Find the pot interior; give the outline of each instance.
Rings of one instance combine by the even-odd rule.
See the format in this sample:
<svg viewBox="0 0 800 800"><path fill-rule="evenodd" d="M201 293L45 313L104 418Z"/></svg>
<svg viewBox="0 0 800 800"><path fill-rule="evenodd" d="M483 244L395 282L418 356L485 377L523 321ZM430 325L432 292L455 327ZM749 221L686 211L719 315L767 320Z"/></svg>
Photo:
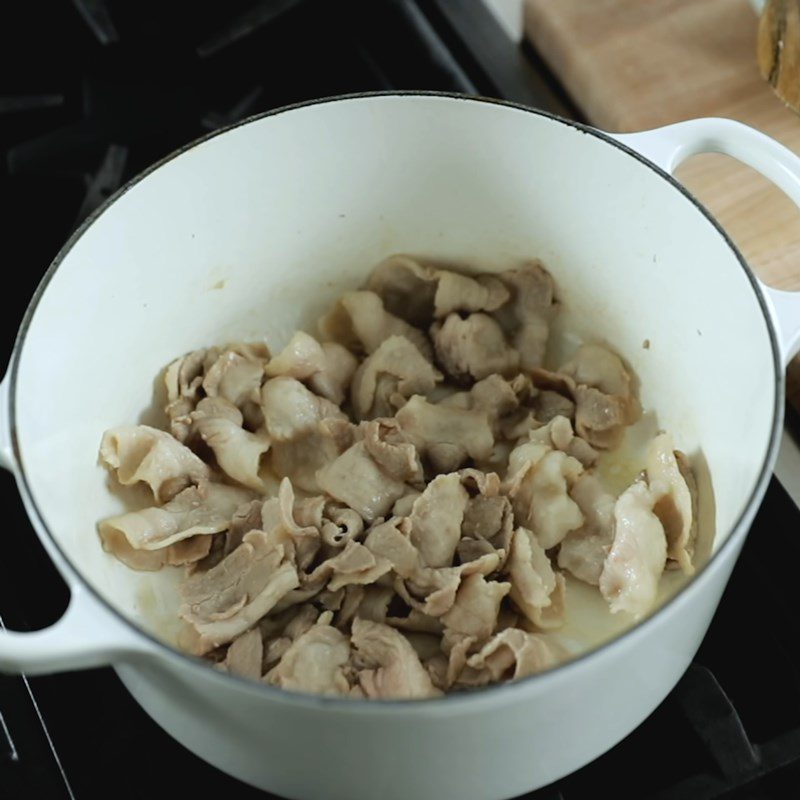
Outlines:
<svg viewBox="0 0 800 800"><path fill-rule="evenodd" d="M490 102L440 96L390 95L322 102L260 118L213 137L172 158L125 191L72 243L38 301L22 346L14 392L21 465L34 500L52 536L87 581L123 614L170 641L174 635L176 569L154 574L133 572L102 551L95 527L98 519L119 512L131 498L114 490L95 460L101 435L110 426L157 419L153 406L160 370L176 356L199 346L265 337L275 349L300 325L314 331L313 321L342 290L360 286L371 267L390 253L406 252L487 270L500 270L539 256L555 276L563 306L559 328L586 338L608 342L628 360L640 380L645 417L632 436L645 437L664 427L690 456L701 479L701 536L708 551L724 542L748 502L767 454L775 400L774 362L768 327L751 281L722 235L696 205L654 170L609 142L550 117ZM642 468L631 446L617 464L619 480Z"/></svg>

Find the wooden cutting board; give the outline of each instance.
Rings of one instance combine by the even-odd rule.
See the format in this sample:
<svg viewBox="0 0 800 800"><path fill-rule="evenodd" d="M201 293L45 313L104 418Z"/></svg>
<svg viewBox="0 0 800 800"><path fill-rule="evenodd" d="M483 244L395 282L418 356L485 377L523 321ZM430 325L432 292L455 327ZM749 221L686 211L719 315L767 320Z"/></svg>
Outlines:
<svg viewBox="0 0 800 800"><path fill-rule="evenodd" d="M755 46L758 20L747 0L525 0L526 35L591 123L613 133L641 130L695 117L718 116L734 118L761 130L800 154L800 117L785 107L758 73ZM754 171L722 155L700 155L689 160L676 172L680 180L706 205L728 231L754 269L769 285L788 290L800 290L800 211L780 191ZM800 360L796 360L789 372L789 396L795 406L800 408Z"/></svg>

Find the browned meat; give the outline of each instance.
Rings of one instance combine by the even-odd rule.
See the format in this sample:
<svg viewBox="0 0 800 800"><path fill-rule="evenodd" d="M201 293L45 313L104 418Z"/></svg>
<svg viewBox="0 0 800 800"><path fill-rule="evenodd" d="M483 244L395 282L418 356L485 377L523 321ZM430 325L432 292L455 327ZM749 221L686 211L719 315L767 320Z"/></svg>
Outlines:
<svg viewBox="0 0 800 800"><path fill-rule="evenodd" d="M183 565L180 646L207 659L218 670L287 689L366 700L426 698L532 675L570 658L580 644L565 636L567 573L590 586L570 585L576 601L594 585L613 611L640 618L658 602L661 576L666 567L692 572L697 531L697 486L690 465L665 433L654 437L636 481L617 498L603 482L620 468L603 460L641 413L634 378L619 356L601 344L583 344L557 372L545 367L551 326L558 308L552 276L536 261L496 274L466 274L395 255L377 266L365 290L345 292L320 321L321 340L298 330L274 357L262 342L195 350L169 364L164 375L169 433L144 425L114 428L104 435L99 458L121 485L149 488L154 505L103 520L98 527L103 548L137 570Z"/></svg>
<svg viewBox="0 0 800 800"><path fill-rule="evenodd" d="M479 460L489 458L494 440L486 412L444 408L430 403L420 396L415 396L395 415L400 426L421 455L427 455L437 472L450 472L458 468L468 458Z"/></svg>
<svg viewBox="0 0 800 800"><path fill-rule="evenodd" d="M482 313L474 313L463 320L458 314L452 313L440 324L434 325L431 331L437 358L448 374L457 381L472 380L480 380L493 374L512 375L517 372L519 365L519 354L507 342L504 334L498 323L489 316Z"/></svg>
<svg viewBox="0 0 800 800"><path fill-rule="evenodd" d="M352 642L360 657L368 666L358 672L358 681L366 697L379 698L419 698L436 696L440 693L433 685L413 648L404 636L389 626L357 618L352 625Z"/></svg>
<svg viewBox="0 0 800 800"><path fill-rule="evenodd" d="M200 485L211 478L209 467L187 447L165 432L145 425L116 427L105 432L101 441L99 458L102 464L115 472L117 480L124 485L131 485L141 482L149 486L157 503L168 501L189 485Z"/></svg>
<svg viewBox="0 0 800 800"><path fill-rule="evenodd" d="M351 399L356 416L360 419L370 419L376 417L390 417L413 394L428 394L441 379L441 375L410 340L403 336L394 335L385 339L375 351L365 359L355 372L351 387Z"/></svg>

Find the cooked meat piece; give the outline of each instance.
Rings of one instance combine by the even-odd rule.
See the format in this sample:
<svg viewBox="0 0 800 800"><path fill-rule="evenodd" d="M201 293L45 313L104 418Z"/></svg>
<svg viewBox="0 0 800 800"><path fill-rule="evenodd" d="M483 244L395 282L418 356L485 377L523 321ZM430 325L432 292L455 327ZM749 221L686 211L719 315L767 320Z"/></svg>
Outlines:
<svg viewBox="0 0 800 800"><path fill-rule="evenodd" d="M268 672L271 667L277 664L292 644L292 640L287 637L279 637L269 641L266 645L262 660L262 673Z"/></svg>
<svg viewBox="0 0 800 800"><path fill-rule="evenodd" d="M356 618L353 622L351 640L358 653L372 668L361 670L358 675L359 684L368 698L394 698L403 699L433 697L439 695L440 691L436 689L413 648L402 634L387 625Z"/></svg>
<svg viewBox="0 0 800 800"><path fill-rule="evenodd" d="M422 456L426 453L437 471L451 472L458 468L468 457L479 460L487 458L491 452L493 437L486 412L453 409L431 404L416 394L395 416L408 437Z"/></svg>
<svg viewBox="0 0 800 800"><path fill-rule="evenodd" d="M440 641L438 635L412 631L408 631L403 634L416 653L418 657L423 664L430 659L441 654Z"/></svg>
<svg viewBox="0 0 800 800"><path fill-rule="evenodd" d="M573 397L576 384L574 380L571 376L558 372L554 372L540 367L531 370L531 379L534 387L538 392L549 391L560 395L568 399ZM561 415L569 417L569 413Z"/></svg>
<svg viewBox="0 0 800 800"><path fill-rule="evenodd" d="M241 410L246 421L257 428L261 423L259 407L259 392L264 376L264 369L270 354L266 346L261 343L228 345L206 370L202 385L205 394L209 397L221 397L231 402Z"/></svg>
<svg viewBox="0 0 800 800"><path fill-rule="evenodd" d="M547 423L556 417L561 416L569 419L573 419L575 414L575 404L573 400L555 391L547 389L544 389L539 392L534 401L533 405L535 417L540 423Z"/></svg>
<svg viewBox="0 0 800 800"><path fill-rule="evenodd" d="M457 680L467 661L469 651L477 642L476 637L467 635L446 629L442 638L441 647L448 655L446 672L441 681L444 689L450 689Z"/></svg>
<svg viewBox="0 0 800 800"><path fill-rule="evenodd" d="M544 360L549 332L549 325L557 310L557 303L554 297L554 284L552 278L539 262L531 262L518 269L511 269L497 275L511 293L511 299L494 314L503 328L512 338L512 342L520 357L519 365L521 369L527 371L540 366Z"/></svg>
<svg viewBox="0 0 800 800"><path fill-rule="evenodd" d="M364 600L367 589L374 590L380 590L384 587L367 587L357 584L351 584L343 589L344 597L341 606L335 615L335 627L342 629L346 628L357 613L362 602Z"/></svg>
<svg viewBox="0 0 800 800"><path fill-rule="evenodd" d="M447 373L457 381L479 380L495 373L502 375L510 375L517 371L519 363L519 355L507 342L501 328L495 320L483 313L474 313L463 320L458 314L452 313L441 324L437 323L432 327L431 332L437 358Z"/></svg>
<svg viewBox="0 0 800 800"><path fill-rule="evenodd" d="M491 496L477 495L468 502L461 528L462 537L458 547L458 554L461 562L472 561L490 552L496 553L499 559L498 568L503 568L509 555L514 525L513 511L509 499L504 496Z"/></svg>
<svg viewBox="0 0 800 800"><path fill-rule="evenodd" d="M99 458L102 464L115 471L118 481L125 486L143 482L149 486L156 501L161 503L171 499L188 486L202 484L210 479L210 471L207 465L187 447L165 432L145 425L115 427L105 432L100 445Z"/></svg>
<svg viewBox="0 0 800 800"><path fill-rule="evenodd" d="M374 555L367 547L354 541L349 541L342 552L319 565L308 578L312 582L322 578L330 590L335 591L343 587L353 584L369 585L391 570L392 566L387 559Z"/></svg>
<svg viewBox="0 0 800 800"><path fill-rule="evenodd" d="M262 507L264 503L263 498L253 500L238 507L234 513L225 535L224 550L225 556L239 546L245 533L260 529L262 524Z"/></svg>
<svg viewBox="0 0 800 800"><path fill-rule="evenodd" d="M511 584L503 582L487 581L481 574L473 574L464 578L459 586L453 606L441 617L443 623L451 630L482 640L491 635L496 623L501 601L510 592Z"/></svg>
<svg viewBox="0 0 800 800"><path fill-rule="evenodd" d="M215 348L210 351L205 349L193 351L168 364L164 374L164 382L167 394L167 404L164 410L170 421L170 432L180 442L187 442L191 428L188 416L195 407L198 400L202 395L202 383L206 366L206 361L209 356L211 363L216 360L219 351Z"/></svg>
<svg viewBox="0 0 800 800"><path fill-rule="evenodd" d="M278 613L273 611L271 616L263 618L259 624L259 629L267 644L262 665L262 673L266 672L282 658L294 642L309 631L316 625L322 626L331 624L332 612L328 611L320 613L312 604L293 605Z"/></svg>
<svg viewBox="0 0 800 800"><path fill-rule="evenodd" d="M282 596L275 604L270 613L279 613L299 604L307 603L312 600L317 600L319 595L325 590L325 580L324 578L311 582L307 575L299 574L298 577L300 586L291 590ZM305 568L309 567L306 563Z"/></svg>
<svg viewBox="0 0 800 800"><path fill-rule="evenodd" d="M519 356L520 369L531 369L543 363L545 357L547 343L549 336L549 325L546 320L538 318L523 322L512 337L512 343Z"/></svg>
<svg viewBox="0 0 800 800"><path fill-rule="evenodd" d="M434 316L438 319L446 317L454 312L469 313L467 312L495 311L509 300L510 292L497 277L490 275L479 275L474 277L447 270L438 270L438 283L434 303Z"/></svg>
<svg viewBox="0 0 800 800"><path fill-rule="evenodd" d="M326 510L326 506L329 502L325 496L321 495L306 497L295 500L293 506L293 517L297 525L302 528L309 527L313 527L319 530L323 524L324 515ZM290 486L292 481L287 481Z"/></svg>
<svg viewBox="0 0 800 800"><path fill-rule="evenodd" d="M459 542L457 546L457 555L460 563L464 563L476 560L484 555L497 552L491 543L484 539L478 539L463 537ZM502 567L502 561L500 566Z"/></svg>
<svg viewBox="0 0 800 800"><path fill-rule="evenodd" d="M345 588L343 587L333 591L326 589L322 591L317 597L317 601L324 610L328 611L335 612L340 610L345 597Z"/></svg>
<svg viewBox="0 0 800 800"><path fill-rule="evenodd" d="M474 561L477 556L497 549L501 567L504 563L511 537L514 521L511 504L506 496L500 494L500 477L494 472L485 473L475 469L464 469L460 472L462 484L477 493L469 499L461 525L462 542L467 544L458 550L461 561ZM490 548L472 546L468 543L476 540L484 540L490 544Z"/></svg>
<svg viewBox="0 0 800 800"><path fill-rule="evenodd" d="M166 553L167 557L165 563L161 566L185 566L187 575L199 570L207 570L221 561L224 556L225 533L213 535L198 535L181 541L161 550L153 551L138 551L146 556Z"/></svg>
<svg viewBox="0 0 800 800"><path fill-rule="evenodd" d="M474 539L492 540L505 529L513 526L513 518L511 504L506 496L489 496L479 495L470 499L466 506L461 527L461 536Z"/></svg>
<svg viewBox="0 0 800 800"><path fill-rule="evenodd" d="M556 312L558 303L555 298L555 288L553 279L550 274L537 259L524 264L522 267L501 272L497 275L510 291L511 295L510 310L520 322L542 317L549 320Z"/></svg>
<svg viewBox="0 0 800 800"><path fill-rule="evenodd" d="M445 475L440 475L428 484L421 496L415 501L410 516L411 526L410 539L421 555L425 565L432 567L445 567L451 565L461 533L462 520L469 496L462 484L458 472Z"/></svg>
<svg viewBox="0 0 800 800"><path fill-rule="evenodd" d="M474 669L488 672L490 681L497 681L505 679L518 679L540 672L553 666L558 662L557 655L543 636L518 629L508 628L498 633L477 652L467 660L467 664Z"/></svg>
<svg viewBox="0 0 800 800"><path fill-rule="evenodd" d="M365 442L357 442L334 461L317 472L317 481L322 490L359 513L365 521L371 522L380 516L384 516L398 499L406 493L405 484L392 478L382 471L367 451Z"/></svg>
<svg viewBox="0 0 800 800"><path fill-rule="evenodd" d="M313 605L307 604L299 607L296 613L292 614L290 619L287 622L283 630L283 635L293 641L295 641L311 629L316 623L325 624L330 620L325 620L318 610Z"/></svg>
<svg viewBox="0 0 800 800"><path fill-rule="evenodd" d="M343 294L330 312L320 320L319 328L324 340L337 342L352 351L361 351L371 355L385 340L392 336L401 336L409 340L429 360L432 356L431 347L423 332L385 310L381 298L372 291L356 291Z"/></svg>
<svg viewBox="0 0 800 800"><path fill-rule="evenodd" d="M463 468L459 473L463 485L473 494L478 494L488 497L494 497L500 494L501 486L501 482L498 474L490 471L485 471L474 468Z"/></svg>
<svg viewBox="0 0 800 800"><path fill-rule="evenodd" d="M387 521L374 525L368 532L364 544L372 553L389 561L394 571L402 578L413 578L421 568L420 554L412 543L410 537L411 519L394 517Z"/></svg>
<svg viewBox="0 0 800 800"><path fill-rule="evenodd" d="M282 351L268 362L264 371L267 377L287 376L301 380L309 378L315 374L320 372L326 367L326 357L321 345L310 335L302 331L297 331L292 337Z"/></svg>
<svg viewBox="0 0 800 800"><path fill-rule="evenodd" d="M524 375L520 374L509 381L497 374L493 374L474 384L470 390L471 408L482 410L486 411L493 426L498 424L506 417L519 408L520 404L530 398L533 392L533 388L529 379Z"/></svg>
<svg viewBox="0 0 800 800"><path fill-rule="evenodd" d="M349 693L349 684L343 670L350 657L350 647L346 636L329 625L317 624L297 638L286 651L278 664L264 678L269 683L287 689L330 695L345 695Z"/></svg>
<svg viewBox="0 0 800 800"><path fill-rule="evenodd" d="M293 487L290 481L284 478L280 483L278 496L271 498L263 503L261 513L261 529L270 536L271 541L284 547L288 558L292 559L300 570L306 570L316 557L321 545L320 533L316 524L301 524L300 519L305 516L302 507L307 501L296 501ZM303 523L309 522L308 518L302 519ZM321 590L321 585L317 591Z"/></svg>
<svg viewBox="0 0 800 800"><path fill-rule="evenodd" d="M561 416L555 416L544 426L536 429L529 434L529 440L533 442L541 442L548 445L554 449L559 450L576 459L586 468L593 466L599 457L599 453L584 440L574 435L571 423L568 418Z"/></svg>
<svg viewBox="0 0 800 800"><path fill-rule="evenodd" d="M497 277L489 275L468 276L454 271L434 268L422 265L406 256L393 256L380 264L373 272L369 282L369 288L381 296L387 310L415 325L424 326L430 323L432 317L441 318L452 312L493 311L503 305L509 298L509 292Z"/></svg>
<svg viewBox="0 0 800 800"><path fill-rule="evenodd" d="M691 517L692 521L690 533L685 547L689 560L693 559L699 530L699 499L697 479L695 473L687 455L679 450L675 450L674 454L680 473L684 480L689 491L691 503ZM676 559L673 563L680 566L680 559ZM695 565L691 564L692 573Z"/></svg>
<svg viewBox="0 0 800 800"><path fill-rule="evenodd" d="M224 662L227 672L246 678L257 680L261 678L261 674L263 655L263 642L259 628L253 628L235 639L229 647Z"/></svg>
<svg viewBox="0 0 800 800"><path fill-rule="evenodd" d="M401 630L412 632L418 632L441 635L444 629L443 625L438 618L427 615L416 609L412 608L406 617L392 617L388 616L383 620L378 620ZM395 591L391 590L393 595Z"/></svg>
<svg viewBox="0 0 800 800"><path fill-rule="evenodd" d="M437 286L435 269L421 264L407 256L397 255L386 259L373 270L368 282L368 288L382 298L385 308L393 314L418 327L427 327L433 317L434 302Z"/></svg>
<svg viewBox="0 0 800 800"><path fill-rule="evenodd" d="M529 398L534 390L527 376L519 375L509 382L496 373L475 383L469 391L457 392L439 401L439 405L460 409L486 411L494 436L517 439L539 423L531 423L518 433L513 432L523 423L523 419L530 416L530 411L520 407L520 403Z"/></svg>
<svg viewBox="0 0 800 800"><path fill-rule="evenodd" d="M577 433L595 447L605 449L617 446L626 426L631 424L639 418L641 410L634 394L631 377L619 357L608 349L599 345L587 344L580 347L571 361L562 367L560 373L575 381L576 387L573 394L576 403L575 426Z"/></svg>
<svg viewBox="0 0 800 800"><path fill-rule="evenodd" d="M337 406L325 399L316 396L294 378L278 377L267 381L262 388L262 399L266 426L272 440L271 466L277 476L290 478L294 484L305 491L316 493L320 491L316 477L318 471L335 460L346 448L341 444L353 426Z"/></svg>
<svg viewBox="0 0 800 800"><path fill-rule="evenodd" d="M431 679L431 681L435 688L443 692L448 690L447 681L448 659L441 651L432 657L422 662L425 669Z"/></svg>
<svg viewBox="0 0 800 800"><path fill-rule="evenodd" d="M676 561L687 576L694 573L692 558L697 531L696 486L691 470L683 455L674 451L672 440L668 434L661 434L654 438L648 449L646 463L647 480L652 490L661 495L653 507L654 512L663 525L667 540L667 557Z"/></svg>
<svg viewBox="0 0 800 800"><path fill-rule="evenodd" d="M118 532L112 532L105 534L101 533L101 541L105 549L130 568L139 571L156 571L165 566L185 566L191 568L204 562L211 552L214 536L210 535L196 535L157 550L138 550L132 547L124 536Z"/></svg>
<svg viewBox="0 0 800 800"><path fill-rule="evenodd" d="M356 416L361 419L392 416L405 400L415 394L426 394L432 391L442 376L423 355L417 346L406 337L394 335L387 338L363 361L354 374L351 386L351 399Z"/></svg>
<svg viewBox="0 0 800 800"><path fill-rule="evenodd" d="M322 369L309 377L308 381L310 387L314 393L329 400L337 405L341 405L347 395L352 378L358 365L358 359L343 346L334 342L326 342L321 345L324 357Z"/></svg>
<svg viewBox="0 0 800 800"><path fill-rule="evenodd" d="M548 549L560 543L569 531L579 528L583 523L583 516L579 508L569 494L569 489L583 472L580 462L560 451L550 449L547 445L532 440L515 448L509 459L509 477L506 482L508 494L511 499L517 522L532 530L543 547Z"/></svg>
<svg viewBox="0 0 800 800"><path fill-rule="evenodd" d="M508 451L512 448L512 443L528 437L531 431L542 427L542 423L535 417L533 410L522 407L499 422L496 433L498 437L495 447L495 451L489 461L492 469L499 472L507 468Z"/></svg>
<svg viewBox="0 0 800 800"><path fill-rule="evenodd" d="M523 527L515 529L511 545L511 551L506 567L511 585L510 598L521 612L532 622L538 624L541 620L541 610L551 605L553 594L556 588L556 575L544 549L533 532Z"/></svg>
<svg viewBox="0 0 800 800"><path fill-rule="evenodd" d="M599 584L601 592L609 603L612 612L625 611L638 619L651 609L656 599L659 579L664 570L667 556L667 542L663 526L652 510L660 496L642 481L637 481L618 498L614 509L615 531L613 543L604 565Z"/></svg>
<svg viewBox="0 0 800 800"><path fill-rule="evenodd" d="M398 574L394 586L399 595L410 607L430 616L440 617L452 608L459 588L463 580L468 576L478 574L485 576L495 572L499 566L500 558L498 553L492 552L471 561L463 563L457 566L434 569L430 568L421 568L408 580L403 580Z"/></svg>
<svg viewBox="0 0 800 800"><path fill-rule="evenodd" d="M317 493L322 490L317 481L317 472L337 459L350 445L355 427L349 421L340 419L325 419L318 423L315 431L296 440L272 443L270 464L276 477L288 477L294 485L306 492ZM344 430L348 431L347 435L343 435Z"/></svg>
<svg viewBox="0 0 800 800"><path fill-rule="evenodd" d="M559 372L572 378L576 384L594 387L604 394L626 398L632 395L631 378L621 360L618 356L607 348L596 344L584 344L577 351L571 360L560 368Z"/></svg>
<svg viewBox="0 0 800 800"><path fill-rule="evenodd" d="M267 381L261 389L261 402L267 431L274 442L296 441L317 431L320 421L331 418L346 420L346 416L335 404L314 394L296 379L289 377L276 377Z"/></svg>
<svg viewBox="0 0 800 800"><path fill-rule="evenodd" d="M571 491L571 497L577 504L584 517L584 525L568 533L561 543L558 556L558 565L572 573L576 577L592 585L598 585L605 561L614 538L614 508L616 499L603 488L599 480L593 475L587 473L578 478Z"/></svg>
<svg viewBox="0 0 800 800"><path fill-rule="evenodd" d="M219 564L206 572L194 574L184 581L182 588L184 602L180 610L181 616L194 626L200 636L196 644L199 655L232 640L252 626L273 608L285 594L299 585L297 572L293 564L285 559L285 547L275 543L262 531L252 531L244 535L242 544Z"/></svg>
<svg viewBox="0 0 800 800"><path fill-rule="evenodd" d="M324 516L319 527L322 540L327 545L331 547L341 547L361 536L364 530L363 520L357 512L347 507L328 501L325 507Z"/></svg>
<svg viewBox="0 0 800 800"><path fill-rule="evenodd" d="M324 436L332 440L341 453L354 444L358 437L358 427L351 422L348 418L335 417L337 418L329 417L319 421L318 431Z"/></svg>
<svg viewBox="0 0 800 800"><path fill-rule="evenodd" d="M496 627L497 632L510 628L520 627L523 623L523 618L510 603L509 605L501 606Z"/></svg>
<svg viewBox="0 0 800 800"><path fill-rule="evenodd" d="M566 609L566 582L563 574L555 572L555 587L553 592L550 596L550 604L541 608L533 606L530 610L530 616L526 615L519 620L519 627L532 632L550 631L562 627L565 621Z"/></svg>
<svg viewBox="0 0 800 800"><path fill-rule="evenodd" d="M509 532L513 526L513 515L508 497L499 495L502 486L498 473L469 468L460 471L462 483L472 495L467 504L462 522L461 533L465 540L476 539L491 540L494 545L504 547L498 543L504 538L506 527Z"/></svg>
<svg viewBox="0 0 800 800"><path fill-rule="evenodd" d="M220 468L232 479L256 491L263 492L265 488L264 481L260 474L263 464L263 458L270 448L270 440L265 431L252 433L243 429L243 419L241 411L229 401L221 397L201 399L195 411L190 415L192 423L202 439L214 453Z"/></svg>
<svg viewBox="0 0 800 800"><path fill-rule="evenodd" d="M409 489L406 494L397 500L391 510L391 516L400 517L409 516L413 507L414 503L419 496L421 496L421 492L411 489Z"/></svg>
<svg viewBox="0 0 800 800"><path fill-rule="evenodd" d="M383 418L360 424L365 449L383 472L395 480L417 484L423 483L423 472L419 457L414 446L400 427L399 423L394 418Z"/></svg>
<svg viewBox="0 0 800 800"><path fill-rule="evenodd" d="M138 560L132 551L146 551L159 550L191 537L216 533L226 529L237 508L253 497L248 491L213 483L207 483L199 487L188 487L162 507L151 507L109 518L100 522L98 528L103 547L124 562L139 569L160 568L162 559L154 559L147 563L157 563L157 567L141 566L147 560L139 559L137 567L132 563Z"/></svg>
<svg viewBox="0 0 800 800"><path fill-rule="evenodd" d="M357 616L363 619L382 623L386 621L389 605L394 595L393 589L389 586L371 585L373 586L366 587L362 598L357 610Z"/></svg>
<svg viewBox="0 0 800 800"><path fill-rule="evenodd" d="M293 486L289 479L283 478L280 483L277 497L270 498L262 504L261 517L261 529L267 532L279 530L293 536L312 536L317 537L319 533L316 524L318 515L316 509L309 514L309 497L297 501ZM319 498L310 498L312 508L318 508ZM279 537L281 542L287 541L286 537ZM302 523L298 520L302 517Z"/></svg>
<svg viewBox="0 0 800 800"><path fill-rule="evenodd" d="M577 433L595 447L601 449L610 449L618 444L624 432L625 427L633 421L630 414L628 399L607 395L592 387L578 386L575 391L576 402L575 421Z"/></svg>
<svg viewBox="0 0 800 800"><path fill-rule="evenodd" d="M428 445L426 455L431 468L434 473L445 473L453 471L462 465L467 455L461 445L445 442L435 442Z"/></svg>

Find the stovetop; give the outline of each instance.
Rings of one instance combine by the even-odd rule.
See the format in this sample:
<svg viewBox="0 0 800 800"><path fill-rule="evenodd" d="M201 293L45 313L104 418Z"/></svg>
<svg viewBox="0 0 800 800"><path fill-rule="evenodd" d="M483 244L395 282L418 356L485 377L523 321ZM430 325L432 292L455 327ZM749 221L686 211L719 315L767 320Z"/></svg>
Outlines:
<svg viewBox="0 0 800 800"><path fill-rule="evenodd" d="M80 221L129 178L160 157L193 138L259 111L316 97L379 89L437 89L500 97L580 118L536 54L512 43L480 0L238 0L215 4L76 0L57 4L26 3L5 7L0 46L0 199L4 264L12 278L4 295L0 356L5 364L27 301L55 253ZM595 762L552 786L526 796L531 800L583 800L601 795L640 800L709 800L713 798L794 798L800 795L800 625L794 593L800 559L800 512L774 479L716 616L695 661L673 692L640 728ZM130 697L110 668L37 678L0 677L0 800L117 799L159 798L159 774L177 775L187 796L239 799L268 797L204 764L158 728ZM6 542L0 560L0 626L29 631L53 623L67 606L67 591L28 523L11 477L0 476Z"/></svg>

